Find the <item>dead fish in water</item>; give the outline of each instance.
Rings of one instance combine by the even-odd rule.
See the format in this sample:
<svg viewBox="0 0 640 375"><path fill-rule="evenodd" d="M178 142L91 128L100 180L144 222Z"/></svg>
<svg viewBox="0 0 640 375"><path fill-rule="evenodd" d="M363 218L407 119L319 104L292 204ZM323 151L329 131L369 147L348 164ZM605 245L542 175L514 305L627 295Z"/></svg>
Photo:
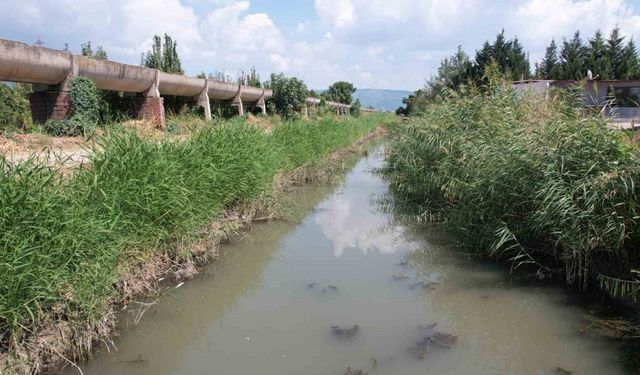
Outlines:
<svg viewBox="0 0 640 375"><path fill-rule="evenodd" d="M338 287L333 285L328 285L327 287L323 288L322 292L333 291L337 291L338 289Z"/></svg>
<svg viewBox="0 0 640 375"><path fill-rule="evenodd" d="M140 352L137 357L134 359L130 360L118 361L114 363L118 363L121 364L130 363L143 363L147 361L148 360L143 359L142 355Z"/></svg>
<svg viewBox="0 0 640 375"><path fill-rule="evenodd" d="M368 373L363 371L364 370L353 370L349 367L348 366L346 373L345 371L344 375L368 375Z"/></svg>
<svg viewBox="0 0 640 375"><path fill-rule="evenodd" d="M410 279L410 277L406 275L402 274L397 274L399 275L393 274L392 277L393 279L398 281L403 280Z"/></svg>
<svg viewBox="0 0 640 375"><path fill-rule="evenodd" d="M376 369L379 365L387 365L393 362L394 361L394 357L389 355L390 356L384 356L379 359L375 357L371 357L371 365L372 369Z"/></svg>
<svg viewBox="0 0 640 375"><path fill-rule="evenodd" d="M308 290L309 289L313 289L317 284L318 283L311 283L307 285Z"/></svg>
<svg viewBox="0 0 640 375"><path fill-rule="evenodd" d="M399 266L404 267L408 266L408 262L405 260L406 261L402 261L396 264Z"/></svg>
<svg viewBox="0 0 640 375"><path fill-rule="evenodd" d="M564 369L564 368L558 366L555 370L556 373L562 375L569 375L573 374L573 371Z"/></svg>
<svg viewBox="0 0 640 375"><path fill-rule="evenodd" d="M350 338L356 335L359 331L360 330L359 325L355 324L350 328L342 328L338 325L332 326L331 329L332 333L337 336L345 338Z"/></svg>
<svg viewBox="0 0 640 375"><path fill-rule="evenodd" d="M429 282L421 281L413 284L408 288L412 290L418 289L427 290L434 290L436 285L439 283L435 282Z"/></svg>
<svg viewBox="0 0 640 375"><path fill-rule="evenodd" d="M434 330L436 323L421 327L424 337L415 344L411 349L415 356L420 359L424 359L429 351L434 347L449 349L457 343L457 336L447 333L445 333Z"/></svg>

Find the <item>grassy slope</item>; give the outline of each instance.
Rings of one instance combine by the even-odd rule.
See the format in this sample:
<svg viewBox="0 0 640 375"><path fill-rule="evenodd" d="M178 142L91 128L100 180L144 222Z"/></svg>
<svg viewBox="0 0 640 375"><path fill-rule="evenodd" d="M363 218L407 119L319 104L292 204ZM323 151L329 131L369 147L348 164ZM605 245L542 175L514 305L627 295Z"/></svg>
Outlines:
<svg viewBox="0 0 640 375"><path fill-rule="evenodd" d="M331 152L350 144L386 119L378 115L357 118L290 122L276 126L271 134L236 121L198 129L185 141L152 141L140 138L132 133L114 133L104 139L92 159L92 167L79 170L70 178L61 177L58 171L30 162L14 166L0 160L0 322L1 346L7 347L10 340L19 340L23 332L39 325L44 317L82 321L100 313L111 296L120 271L131 261L158 250L156 244L196 231L232 205L253 200L269 192L275 174L301 166L313 165Z"/></svg>
<svg viewBox="0 0 640 375"><path fill-rule="evenodd" d="M519 99L506 87L495 87L490 95L472 95L465 97L453 97L441 104L431 105L423 118L416 118L398 127L389 149L387 175L399 203L411 208L423 218L435 217L443 221L453 240L468 251L515 262L515 264L533 263L546 275L566 278L567 282L583 289L592 284L602 287L610 296L635 301L640 297L639 257L640 163L636 148L619 132L608 130L605 121L596 117L582 117L572 100L539 102L531 98Z"/></svg>

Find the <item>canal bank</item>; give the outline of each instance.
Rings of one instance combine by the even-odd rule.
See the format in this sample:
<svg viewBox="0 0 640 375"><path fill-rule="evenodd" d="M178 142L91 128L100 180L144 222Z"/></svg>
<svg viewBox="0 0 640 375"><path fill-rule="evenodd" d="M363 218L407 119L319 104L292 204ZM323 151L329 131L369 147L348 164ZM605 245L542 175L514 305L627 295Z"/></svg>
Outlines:
<svg viewBox="0 0 640 375"><path fill-rule="evenodd" d="M379 208L379 199L387 195L387 186L373 171L381 167L383 158L380 149L359 161L340 186L304 186L288 194L289 219L255 224L235 240L221 247L218 262L202 269L201 276L170 290L160 301L148 307L136 326L138 312L123 313L122 331L114 343L118 350L102 348L95 358L79 367L87 374L291 374L310 373L343 375L348 368L373 373L420 374L623 374L614 342L585 330L590 314L568 303L569 297L558 287L513 285L501 267L471 260L450 248L450 240L437 230L399 221ZM67 368L69 375L78 370Z"/></svg>
<svg viewBox="0 0 640 375"><path fill-rule="evenodd" d="M116 320L116 312L139 296L152 293L166 280L177 281L194 276L200 266L216 258L216 245L247 222L266 220L279 211L278 195L295 185L310 182L340 168L344 158L382 133L372 131L386 120L373 116L336 122L332 118L283 124L268 132L243 124L222 124L196 132L183 142L144 140L133 134L115 134L93 155L90 168L79 168L71 175L58 175L56 169L36 164L5 164L2 196L16 195L3 210L3 246L15 249L3 257L1 281L2 295L0 373L35 373L45 371L62 362L71 363L90 354L95 343L108 341ZM15 316L21 309L29 309L30 303L39 308L22 320ZM34 211L40 220L33 223ZM29 299L27 293L39 299Z"/></svg>

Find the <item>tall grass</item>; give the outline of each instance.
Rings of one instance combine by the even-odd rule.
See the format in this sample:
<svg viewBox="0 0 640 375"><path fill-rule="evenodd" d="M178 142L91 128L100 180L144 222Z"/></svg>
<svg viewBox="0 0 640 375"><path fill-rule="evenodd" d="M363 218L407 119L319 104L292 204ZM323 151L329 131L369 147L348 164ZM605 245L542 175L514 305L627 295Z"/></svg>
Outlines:
<svg viewBox="0 0 640 375"><path fill-rule="evenodd" d="M157 244L195 231L236 203L250 201L269 193L275 175L279 172L313 164L325 156L377 127L384 120L379 116L364 116L358 119L305 121L289 122L276 126L270 134L258 128L238 122L218 123L211 127L199 127L188 139L154 141L140 138L134 133L116 132L104 138L92 157L90 166L77 170L70 178L33 160L12 165L0 157L0 329L3 347L25 329L39 325L44 318L81 320L98 315L115 292L114 286L127 263L158 251Z"/></svg>
<svg viewBox="0 0 640 375"><path fill-rule="evenodd" d="M423 219L440 219L456 244L467 251L494 258L510 260L514 265L533 264L545 275L565 277L567 282L585 290L590 284L597 284L614 297L634 300L640 297L639 265L640 163L636 147L621 132L609 130L605 120L596 116L584 117L580 115L579 99L571 95L550 100L527 96L519 97L506 85L495 82L487 93L467 92L463 96L452 92L444 102L429 106L424 116L398 126L390 146L385 173L398 202Z"/></svg>

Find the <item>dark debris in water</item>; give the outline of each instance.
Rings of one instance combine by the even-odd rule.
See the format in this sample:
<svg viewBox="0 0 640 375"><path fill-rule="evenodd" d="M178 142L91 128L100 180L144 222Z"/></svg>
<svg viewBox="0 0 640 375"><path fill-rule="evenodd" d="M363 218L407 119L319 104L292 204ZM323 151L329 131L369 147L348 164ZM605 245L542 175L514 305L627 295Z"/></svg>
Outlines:
<svg viewBox="0 0 640 375"><path fill-rule="evenodd" d="M350 328L342 328L338 325L332 326L331 328L331 332L336 336L343 338L350 338L356 335L360 330L359 325L355 324Z"/></svg>
<svg viewBox="0 0 640 375"><path fill-rule="evenodd" d="M449 349L457 343L457 336L447 333L436 331L435 328L436 324L434 323L422 328L422 332L423 338L415 343L411 350L416 357L420 359L425 359L428 353L434 348L440 348Z"/></svg>
<svg viewBox="0 0 640 375"><path fill-rule="evenodd" d="M564 375L569 375L573 374L573 371L565 369L561 367L556 367L555 373L557 374Z"/></svg>
<svg viewBox="0 0 640 375"><path fill-rule="evenodd" d="M410 277L404 274L393 274L392 277L394 280L399 281L410 279Z"/></svg>
<svg viewBox="0 0 640 375"><path fill-rule="evenodd" d="M338 291L338 287L333 285L329 285L321 290L324 292L333 291Z"/></svg>
<svg viewBox="0 0 640 375"><path fill-rule="evenodd" d="M362 370L352 370L349 366L344 374L345 375L368 375L368 373Z"/></svg>
<svg viewBox="0 0 640 375"><path fill-rule="evenodd" d="M435 286L439 283L431 281L429 282L421 281L419 282L413 283L409 288L409 289L414 290L428 290L430 291L435 289Z"/></svg>

